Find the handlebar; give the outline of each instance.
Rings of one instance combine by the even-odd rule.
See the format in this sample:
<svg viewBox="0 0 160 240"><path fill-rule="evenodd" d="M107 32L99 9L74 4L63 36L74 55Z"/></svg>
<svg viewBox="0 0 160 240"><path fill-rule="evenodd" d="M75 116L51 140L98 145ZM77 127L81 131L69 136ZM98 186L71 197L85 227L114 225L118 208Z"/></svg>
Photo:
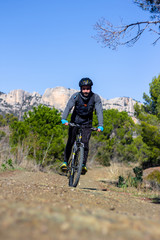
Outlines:
<svg viewBox="0 0 160 240"><path fill-rule="evenodd" d="M81 128L81 125L73 123L69 123L68 125L72 127L76 127ZM99 129L97 128L91 127L92 132L93 131L97 131Z"/></svg>

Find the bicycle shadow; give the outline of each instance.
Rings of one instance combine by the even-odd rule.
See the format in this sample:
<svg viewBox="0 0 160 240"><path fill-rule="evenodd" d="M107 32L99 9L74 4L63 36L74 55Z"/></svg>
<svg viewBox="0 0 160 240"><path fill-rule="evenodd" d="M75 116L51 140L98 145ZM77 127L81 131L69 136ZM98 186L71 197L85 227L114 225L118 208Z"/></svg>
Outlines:
<svg viewBox="0 0 160 240"><path fill-rule="evenodd" d="M107 188L99 189L101 188L95 188L89 187L85 187L80 189L84 190L97 191L107 191Z"/></svg>
<svg viewBox="0 0 160 240"><path fill-rule="evenodd" d="M151 200L151 203L156 204L160 204L160 197L157 197L149 199Z"/></svg>
<svg viewBox="0 0 160 240"><path fill-rule="evenodd" d="M99 182L103 183L108 184L107 187L101 188L87 187L80 188L84 190L97 191L108 191L109 189L108 185L109 186L112 185L117 186L118 181L117 183L117 181L103 180L99 180Z"/></svg>

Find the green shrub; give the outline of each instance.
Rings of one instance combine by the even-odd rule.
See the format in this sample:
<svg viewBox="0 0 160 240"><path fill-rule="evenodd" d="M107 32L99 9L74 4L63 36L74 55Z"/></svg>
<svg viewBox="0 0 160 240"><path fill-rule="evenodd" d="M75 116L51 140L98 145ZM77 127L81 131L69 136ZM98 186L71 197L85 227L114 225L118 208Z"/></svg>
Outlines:
<svg viewBox="0 0 160 240"><path fill-rule="evenodd" d="M0 127L7 126L9 125L15 121L16 121L19 119L16 117L12 114L5 114L5 116L4 116L0 114Z"/></svg>
<svg viewBox="0 0 160 240"><path fill-rule="evenodd" d="M5 161L6 162L1 164L1 168L3 171L8 170L13 170L14 168L13 164L12 159L9 159Z"/></svg>
<svg viewBox="0 0 160 240"><path fill-rule="evenodd" d="M107 151L101 152L103 151L99 151L97 154L97 156L96 160L101 164L104 166L110 166L110 156L108 152Z"/></svg>
<svg viewBox="0 0 160 240"><path fill-rule="evenodd" d="M32 159L36 159L36 163L44 166L52 164L56 161L63 159L64 143L63 127L60 121L61 120L60 113L54 108L52 109L42 105L37 106L39 107L34 107L32 111L24 114L24 121L14 121L10 126L11 133L10 138L10 143L12 147L13 152L16 156L17 162L22 160L21 158L19 161L19 157L18 150L20 146L23 150L23 152L26 152L28 158Z"/></svg>
<svg viewBox="0 0 160 240"><path fill-rule="evenodd" d="M142 180L143 171L142 168L139 167L135 167L134 169L133 167L133 171L135 175L135 177L137 181L142 182L143 178Z"/></svg>
<svg viewBox="0 0 160 240"><path fill-rule="evenodd" d="M119 112L118 110L114 109L108 109L110 110L105 110L103 111L104 123L104 131L100 134L94 133L92 134L95 139L100 142L103 142L103 147L99 147L98 149L97 160L102 164L106 166L110 166L110 161L115 160L119 162L133 162L137 161L137 154L138 150L135 145L132 137L136 127L131 117L130 118L126 112ZM98 123L96 118L94 115L93 120L93 126L96 126Z"/></svg>
<svg viewBox="0 0 160 240"><path fill-rule="evenodd" d="M5 132L0 130L0 140L7 134Z"/></svg>
<svg viewBox="0 0 160 240"><path fill-rule="evenodd" d="M150 181L153 181L158 183L159 185L160 183L160 171L156 170L155 170L149 174L146 179Z"/></svg>
<svg viewBox="0 0 160 240"><path fill-rule="evenodd" d="M118 187L120 188L128 186L126 184L126 182L123 176L119 176L117 186Z"/></svg>
<svg viewBox="0 0 160 240"><path fill-rule="evenodd" d="M121 188L124 187L136 187L136 188L141 184L143 179L142 178L143 173L142 168L136 167L132 169L134 170L133 171L135 175L135 177L134 177L130 174L128 174L127 178L126 176L126 180L123 176L119 176L119 177L118 181L117 186Z"/></svg>

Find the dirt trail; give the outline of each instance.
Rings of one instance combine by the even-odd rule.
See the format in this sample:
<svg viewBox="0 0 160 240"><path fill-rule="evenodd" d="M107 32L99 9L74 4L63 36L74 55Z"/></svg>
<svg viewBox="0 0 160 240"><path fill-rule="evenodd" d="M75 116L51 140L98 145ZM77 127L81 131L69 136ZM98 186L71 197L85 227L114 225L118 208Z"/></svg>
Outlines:
<svg viewBox="0 0 160 240"><path fill-rule="evenodd" d="M0 173L0 239L5 240L9 239L16 240L40 239L66 240L93 239L126 240L130 239L137 240L143 239L148 240L160 239L160 203L155 204L149 199L139 197L129 194L123 192L113 191L110 185L106 184L103 180L107 178L107 168L95 168L90 170L86 175L81 177L80 185L76 188L72 188L68 187L68 180L66 177L53 173L18 171Z"/></svg>

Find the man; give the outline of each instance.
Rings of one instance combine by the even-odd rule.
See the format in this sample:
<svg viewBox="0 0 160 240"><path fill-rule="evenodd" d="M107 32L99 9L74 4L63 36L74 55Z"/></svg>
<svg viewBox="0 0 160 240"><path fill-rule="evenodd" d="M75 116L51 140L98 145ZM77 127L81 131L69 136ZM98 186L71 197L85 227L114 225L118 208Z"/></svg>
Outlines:
<svg viewBox="0 0 160 240"><path fill-rule="evenodd" d="M103 131L103 111L100 96L92 92L92 87L93 83L91 79L87 78L82 78L79 83L80 91L72 95L67 104L62 116L62 121L61 119L62 124L67 125L68 125L68 121L66 120L68 116L68 115L74 106L73 114L72 112L71 118L71 122L77 124L82 125L82 141L84 144L84 160L82 170L82 174L86 174L87 170L86 164L89 150L89 141L91 134L91 130L93 118L93 112L95 108L98 119L98 122L99 126L97 131ZM67 168L68 161L71 154L72 147L76 138L77 127L69 127L68 141L67 142L64 154L64 161L60 167L62 171L65 171Z"/></svg>

